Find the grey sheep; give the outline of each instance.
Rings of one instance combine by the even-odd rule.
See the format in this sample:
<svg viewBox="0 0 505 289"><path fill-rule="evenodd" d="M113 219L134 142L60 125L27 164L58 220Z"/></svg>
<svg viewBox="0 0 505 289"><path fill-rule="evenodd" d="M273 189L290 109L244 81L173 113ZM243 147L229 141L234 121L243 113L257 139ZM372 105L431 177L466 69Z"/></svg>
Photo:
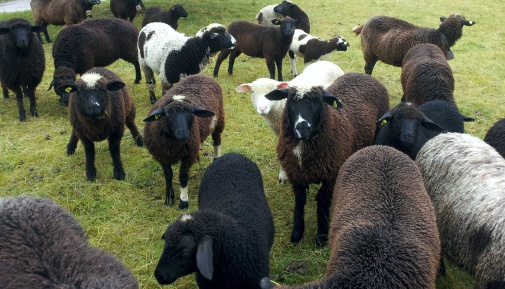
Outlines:
<svg viewBox="0 0 505 289"><path fill-rule="evenodd" d="M265 196L261 172L255 163L243 155L235 153L228 153L216 159L206 170L202 178L198 195L198 210L184 214L168 226L164 234L165 245L154 275L160 284L171 284L178 278L195 272L196 281L200 289L220 288L225 289L257 289L262 277L269 276L269 253L274 241L274 224L272 214Z"/></svg>
<svg viewBox="0 0 505 289"><path fill-rule="evenodd" d="M102 3L100 0L31 0L30 3L32 14L35 24L47 28L48 24L59 25L67 25L76 24L84 20L88 17L91 17L92 6ZM43 31L47 42L50 43L51 41L47 31L48 30ZM39 31L37 35L40 42L43 42Z"/></svg>
<svg viewBox="0 0 505 289"><path fill-rule="evenodd" d="M441 247L433 204L424 186L421 174L415 163L404 154L388 146L371 146L355 152L341 167L334 192L329 240L330 246L330 255L324 280L297 286L280 286L279 289L296 288L314 289L357 288L381 289L386 288L401 288L434 289L441 251ZM271 288L265 278L261 283L263 289Z"/></svg>
<svg viewBox="0 0 505 289"><path fill-rule="evenodd" d="M3 22L0 27L0 81L2 88L4 98L9 98L8 89L12 90L15 94L19 113L19 120L26 121L26 112L24 108L23 101L24 95L30 100L30 114L35 117L39 115L37 111L36 104L35 90L41 81L45 70L45 57L42 45L36 38L33 32L37 32L46 30L39 26L32 26L27 20L19 18L14 18Z"/></svg>
<svg viewBox="0 0 505 289"><path fill-rule="evenodd" d="M293 222L294 227L291 236L291 242L296 243L302 239L305 230L304 209L308 187L312 183L322 183L316 196L317 204L317 230L316 245L326 245L328 231L329 209L332 201L333 191L339 170L346 159L359 149L372 144L376 129L375 123L389 108L389 96L386 88L378 81L369 75L358 73L348 73L339 77L325 90L320 86L313 86L309 83L291 83L287 89L278 89L265 95L266 99L275 100L287 99L282 119L282 125L277 146L277 157L291 184L295 199ZM337 105L340 110L335 109L332 105Z"/></svg>
<svg viewBox="0 0 505 289"><path fill-rule="evenodd" d="M0 263L0 288L28 288L37 289L54 288L77 289L139 289L138 283L134 276L129 270L118 258L104 250L88 245L84 230L77 220L55 202L45 198L22 195L17 197L0 197Z"/></svg>
<svg viewBox="0 0 505 289"><path fill-rule="evenodd" d="M135 106L127 88L118 76L106 68L96 67L85 73L74 83L62 85L57 89L66 91L70 93L69 106L69 115L72 126L72 133L67 148L67 155L73 155L80 139L85 149L86 159L86 175L88 180L92 181L96 180L95 153L94 142L108 140L110 153L113 161L115 179L122 180L126 177L120 155L120 147L126 124L137 146L143 146L143 140L135 123Z"/></svg>
<svg viewBox="0 0 505 289"><path fill-rule="evenodd" d="M212 135L214 150L214 158L219 157L221 148L221 134L224 130L225 120L222 92L220 85L210 77L202 75L191 75L182 80L154 104L145 120L146 124L144 128L144 141L153 158L162 166L166 184L164 205L174 205L174 191L172 186L173 172L171 166L180 162L179 180L181 188L179 208L184 209L188 208L188 188L189 170L199 157L200 146L208 136Z"/></svg>
<svg viewBox="0 0 505 289"><path fill-rule="evenodd" d="M454 58L450 49L462 35L462 27L475 25L476 21L466 20L461 14L454 14L447 17L439 17L442 22L438 29L417 26L406 21L388 16L381 15L372 17L362 25L354 27L352 31L357 35L361 34L361 41L365 62L365 73L372 74L373 69L377 61L380 60L384 63L400 67L406 53L415 45L421 43L431 43L440 47L448 59Z"/></svg>
<svg viewBox="0 0 505 289"><path fill-rule="evenodd" d="M176 31L178 27L178 21L181 17L186 18L188 15L187 11L184 8L182 4L176 4L167 11L162 10L162 8L158 6L150 7L145 11L144 16L142 23L142 27L143 27L150 23L155 22L162 22L167 24L171 26Z"/></svg>
<svg viewBox="0 0 505 289"><path fill-rule="evenodd" d="M130 21L131 23L135 19L137 12L142 9L141 6L141 0L110 0L110 10L114 16L114 17Z"/></svg>
<svg viewBox="0 0 505 289"><path fill-rule="evenodd" d="M501 156L505 158L505 119L501 119L496 122L493 125L487 132L484 138L484 141L496 149L496 150Z"/></svg>
<svg viewBox="0 0 505 289"><path fill-rule="evenodd" d="M417 156L416 162L421 171L426 188L434 204L443 252L448 259L461 266L475 277L475 289L494 288L505 288L505 246L504 241L505 231L505 159L498 154L493 148L479 138L467 134L453 133L441 134L430 140L422 147Z"/></svg>

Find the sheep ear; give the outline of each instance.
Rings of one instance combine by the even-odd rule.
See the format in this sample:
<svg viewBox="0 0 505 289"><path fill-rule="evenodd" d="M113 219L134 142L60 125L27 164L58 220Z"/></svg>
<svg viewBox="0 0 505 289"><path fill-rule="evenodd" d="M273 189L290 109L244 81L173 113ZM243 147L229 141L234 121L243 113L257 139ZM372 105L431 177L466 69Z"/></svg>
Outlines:
<svg viewBox="0 0 505 289"><path fill-rule="evenodd" d="M71 83L72 84L65 84L60 86L56 88L56 92L59 94L71 93L75 91L77 91L77 86L75 84Z"/></svg>
<svg viewBox="0 0 505 289"><path fill-rule="evenodd" d="M211 117L215 115L215 113L202 107L198 106L193 106L193 111L192 113L196 116L200 117L207 118Z"/></svg>
<svg viewBox="0 0 505 289"><path fill-rule="evenodd" d="M48 87L47 91L51 90L52 86L53 88L56 83L56 81L54 78L50 84L49 89Z"/></svg>
<svg viewBox="0 0 505 289"><path fill-rule="evenodd" d="M286 88L282 88L284 89L277 89L270 92L265 95L266 98L270 100L281 100L287 98L288 94L288 89Z"/></svg>
<svg viewBox="0 0 505 289"><path fill-rule="evenodd" d="M421 126L431 131L440 132L442 132L446 130L444 129L425 116L424 116L422 120L421 121Z"/></svg>
<svg viewBox="0 0 505 289"><path fill-rule="evenodd" d="M442 22L447 19L447 17L441 16L440 19L441 23Z"/></svg>
<svg viewBox="0 0 505 289"><path fill-rule="evenodd" d="M212 280L214 267L213 266L213 256L212 245L213 241L211 237L205 234L199 241L197 246L196 259L196 264L199 271L202 276L208 280Z"/></svg>
<svg viewBox="0 0 505 289"><path fill-rule="evenodd" d="M116 91L121 89L125 87L125 83L118 81L115 81L107 83L107 89L110 91Z"/></svg>
<svg viewBox="0 0 505 289"><path fill-rule="evenodd" d="M151 113L148 117L143 120L145 122L152 122L159 119L159 118L165 114L164 108L159 108L157 109Z"/></svg>
<svg viewBox="0 0 505 289"><path fill-rule="evenodd" d="M341 102L338 98L334 96L330 93L326 91L325 90L322 96L322 100L326 103L338 109L339 109L343 108L343 104Z"/></svg>
<svg viewBox="0 0 505 289"><path fill-rule="evenodd" d="M464 122L471 122L475 121L475 119L467 116L465 115L461 115Z"/></svg>
<svg viewBox="0 0 505 289"><path fill-rule="evenodd" d="M245 83L243 84L242 84L236 88L236 91L240 93L244 93L252 91L251 85L249 83Z"/></svg>
<svg viewBox="0 0 505 289"><path fill-rule="evenodd" d="M277 84L277 89L282 89L286 88L287 89L289 85L289 83L287 82L279 82L281 83Z"/></svg>
<svg viewBox="0 0 505 289"><path fill-rule="evenodd" d="M461 23L466 26L471 26L475 24L476 24L476 22L471 20L463 20Z"/></svg>
<svg viewBox="0 0 505 289"><path fill-rule="evenodd" d="M393 118L393 114L389 111L388 110L376 123L376 125L381 126L385 124Z"/></svg>

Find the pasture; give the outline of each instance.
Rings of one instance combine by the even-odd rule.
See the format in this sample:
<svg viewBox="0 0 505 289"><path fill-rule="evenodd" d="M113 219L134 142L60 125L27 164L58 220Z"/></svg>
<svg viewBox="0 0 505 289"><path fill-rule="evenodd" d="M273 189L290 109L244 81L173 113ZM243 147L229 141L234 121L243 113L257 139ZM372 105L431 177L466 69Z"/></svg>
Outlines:
<svg viewBox="0 0 505 289"><path fill-rule="evenodd" d="M66 156L66 147L71 131L67 108L60 105L54 90L47 91L53 75L52 43L45 43L46 69L43 80L36 90L39 118L28 115L26 122L19 122L15 96L0 101L0 196L27 194L51 198L65 208L81 222L86 230L90 243L114 254L122 260L138 279L141 289L162 288L156 281L153 274L163 247L161 236L167 225L183 213L176 207L163 207L165 183L160 165L155 162L145 147L140 148L135 145L130 133L126 131L122 142L121 153L127 176L123 182L113 179L112 164L107 142L96 143L97 181L88 183L85 174L85 154L80 142L74 155ZM467 132L482 139L493 123L505 115L505 29L502 24L505 13L503 1L437 0L357 0L353 1L331 0L294 0L309 15L311 23L311 35L326 39L339 35L343 36L351 45L346 52L335 52L326 59L335 62L346 72L364 72L364 61L359 37L355 37L351 30L355 25L362 24L370 17L381 14L397 17L418 25L436 28L440 22L439 17L457 13L477 22L473 27L463 27L463 36L452 48L455 58L449 62L455 78L455 99L462 113L477 120L465 125ZM257 163L262 173L266 194L274 217L276 234L271 256L271 279L284 284L299 284L323 278L329 254L327 248L316 249L314 242L316 231L316 204L314 198L319 185L312 185L308 194L305 216L307 225L304 238L296 247L290 243L294 200L290 185L278 185L277 180L279 168L275 151L277 139L253 108L249 95L236 93L235 88L242 83L269 76L264 59L254 59L242 54L236 59L233 76L227 74L228 60L222 63L218 80L223 90L226 124L222 140L223 153L232 152L242 153ZM146 7L158 5L166 9L177 3L183 3L189 17L180 19L178 31L191 35L208 24L215 22L225 25L237 20L255 21L255 15L264 6L281 2L262 0L241 1L225 0L202 1L196 0L172 1L144 0ZM151 106L145 81L134 86L134 67L129 63L121 60L108 67L122 78L134 99L137 111L136 123L141 131L144 126L143 119L147 116ZM401 69L378 62L372 74L389 90L391 106L397 105L402 95L400 76ZM199 161L191 168L189 183L189 211L196 210L198 185L205 169L212 161L212 144L210 138L204 144ZM453 264L447 262L447 275L437 279L437 288L464 289L473 287L472 278ZM113 17L109 9L109 1L104 1L93 8L93 17ZM195 288L194 275L188 275L167 288ZM0 21L20 16L33 22L31 11L0 14ZM286 81L292 79L287 56L283 63L283 74ZM63 27L50 25L48 30L52 41ZM174 188L177 197L179 192L178 167L174 166ZM211 76L215 61L215 57L203 73ZM140 29L143 16L142 12L134 19L134 24ZM299 73L304 68L300 58L297 64ZM160 95L161 88L158 80L155 94Z"/></svg>

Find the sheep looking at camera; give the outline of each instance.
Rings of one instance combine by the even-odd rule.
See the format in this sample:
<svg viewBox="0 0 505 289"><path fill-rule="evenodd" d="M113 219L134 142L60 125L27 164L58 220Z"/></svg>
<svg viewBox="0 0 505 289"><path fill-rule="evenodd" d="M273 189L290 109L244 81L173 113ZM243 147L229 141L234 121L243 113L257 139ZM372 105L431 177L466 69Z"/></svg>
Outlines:
<svg viewBox="0 0 505 289"><path fill-rule="evenodd" d="M171 26L176 31L178 27L178 21L181 17L185 18L189 15L181 4L177 4L173 6L167 11L163 11L162 8L158 6L150 7L145 11L144 16L142 23L142 27L143 27L150 23L155 22L162 22L167 24Z"/></svg>
<svg viewBox="0 0 505 289"><path fill-rule="evenodd" d="M365 62L365 73L372 74L373 69L377 61L380 60L384 63L400 67L404 57L411 48L417 44L424 43L431 43L439 46L448 59L452 59L453 55L450 49L462 35L462 27L475 25L476 21L466 20L461 14L454 14L447 17L441 17L442 24L437 29L426 27L420 27L403 20L383 15L373 17L368 20L362 25L354 27L352 31L357 35L361 34L361 41Z"/></svg>
<svg viewBox="0 0 505 289"><path fill-rule="evenodd" d="M118 258L98 248L90 246L87 242L84 230L74 217L54 202L48 199L23 195L18 197L0 197L0 263L0 278L2 288L45 288L120 289L139 289L138 283L134 276Z"/></svg>
<svg viewBox="0 0 505 289"><path fill-rule="evenodd" d="M262 277L269 276L269 253L274 241L274 221L264 191L261 173L257 165L245 156L235 153L230 153L217 158L206 170L202 178L198 194L198 210L183 215L167 227L164 235L165 245L154 274L160 284L171 284L178 278L195 272L196 281L200 289L216 288L227 289L243 288L248 289L257 288Z"/></svg>
<svg viewBox="0 0 505 289"><path fill-rule="evenodd" d="M141 0L110 0L110 10L114 16L114 17L126 20L133 22L134 18L135 18L138 11L142 9L140 4Z"/></svg>
<svg viewBox="0 0 505 289"><path fill-rule="evenodd" d="M505 158L505 119L501 119L496 122L493 125L488 131L484 137L484 141L496 149L496 150L501 156Z"/></svg>
<svg viewBox="0 0 505 289"><path fill-rule="evenodd" d="M478 138L467 134L453 133L446 133L437 136L429 141L422 147L417 156L416 161L422 173L425 185L435 207L442 246L442 251L447 258L460 265L475 277L476 284L474 288L505 288L505 246L504 242L505 214L505 159L498 154L492 147Z"/></svg>

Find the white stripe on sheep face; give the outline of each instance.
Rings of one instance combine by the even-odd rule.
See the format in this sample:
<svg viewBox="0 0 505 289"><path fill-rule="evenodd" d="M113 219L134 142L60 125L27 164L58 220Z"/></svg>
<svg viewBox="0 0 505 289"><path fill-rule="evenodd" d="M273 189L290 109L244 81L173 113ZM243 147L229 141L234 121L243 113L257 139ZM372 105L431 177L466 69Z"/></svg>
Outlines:
<svg viewBox="0 0 505 289"><path fill-rule="evenodd" d="M81 80L82 80L86 88L92 89L95 88L95 87L98 82L103 76L97 73L90 72L92 73L86 73L81 76Z"/></svg>

